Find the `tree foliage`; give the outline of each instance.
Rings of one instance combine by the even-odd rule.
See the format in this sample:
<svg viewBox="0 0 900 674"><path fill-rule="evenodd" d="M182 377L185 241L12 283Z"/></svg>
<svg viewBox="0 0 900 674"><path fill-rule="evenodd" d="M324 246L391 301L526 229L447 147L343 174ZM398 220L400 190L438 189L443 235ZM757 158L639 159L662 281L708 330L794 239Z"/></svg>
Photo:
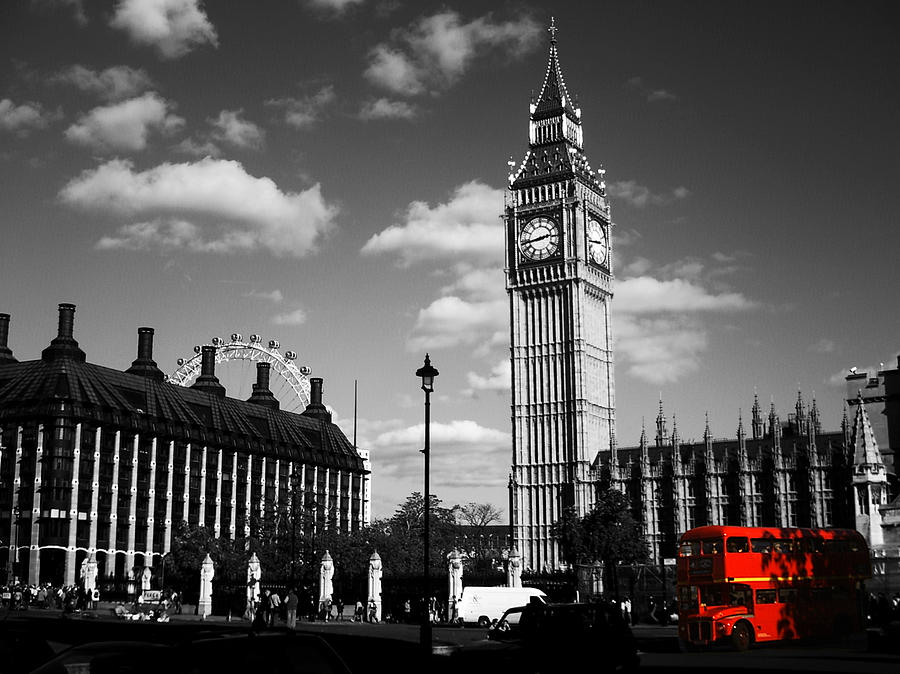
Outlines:
<svg viewBox="0 0 900 674"><path fill-rule="evenodd" d="M214 538L213 529L180 523L174 529L172 549L166 560L166 584L176 586L193 584L207 551L216 562L216 581L240 584L245 580L247 562L251 553L256 551L264 572L265 583L292 583L313 587L318 580L319 565L326 549L336 561L336 569L365 574L372 551L377 551L382 559L386 577L422 574L423 569L425 500L421 492L414 492L401 503L391 517L374 520L369 526L350 532L342 532L305 493L299 480L279 503L269 503L262 510L256 509L250 519L250 537L233 540L226 537ZM446 573L448 553L455 548L464 549L465 532L469 541L473 540L471 527L483 529L500 517L500 510L489 504L470 504L448 508L443 506L441 499L432 494L429 503L430 546L429 567L433 576ZM471 562L476 568L479 563L479 550L468 550Z"/></svg>
<svg viewBox="0 0 900 674"><path fill-rule="evenodd" d="M618 490L608 489L600 493L592 510L582 517L578 516L574 508L567 508L558 521L552 525L551 534L559 543L564 559L571 564L589 564L600 562L609 565L645 562L649 556L647 544L641 533L640 525L632 516L627 498Z"/></svg>

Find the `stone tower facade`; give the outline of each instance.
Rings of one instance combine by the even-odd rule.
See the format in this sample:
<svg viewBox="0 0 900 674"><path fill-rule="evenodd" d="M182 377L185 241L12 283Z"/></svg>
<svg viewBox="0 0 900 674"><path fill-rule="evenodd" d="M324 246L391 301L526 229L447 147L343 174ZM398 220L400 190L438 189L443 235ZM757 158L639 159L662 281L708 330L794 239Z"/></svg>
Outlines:
<svg viewBox="0 0 900 674"><path fill-rule="evenodd" d="M581 516L591 508L595 488L590 469L599 452L610 450L614 437L615 406L610 311L612 273L611 218L602 170L593 170L584 152L581 109L567 90L559 61L555 25L551 22L548 66L538 97L530 102L529 149L520 165L511 161L505 213L507 291L509 296L511 335L513 455L510 485L513 536L525 569L553 570L564 564L549 530L565 508L573 506Z"/></svg>

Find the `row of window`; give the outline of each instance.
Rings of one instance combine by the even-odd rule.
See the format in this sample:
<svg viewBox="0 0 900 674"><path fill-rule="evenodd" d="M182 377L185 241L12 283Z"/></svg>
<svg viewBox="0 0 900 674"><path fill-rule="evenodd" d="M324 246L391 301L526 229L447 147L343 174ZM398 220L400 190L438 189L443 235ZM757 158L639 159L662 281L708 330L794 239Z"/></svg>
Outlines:
<svg viewBox="0 0 900 674"><path fill-rule="evenodd" d="M744 553L749 552L767 554L795 554L818 553L841 554L861 551L860 543L855 540L827 540L812 538L782 539L768 538L752 538L733 536L726 539L724 545L722 538L682 541L679 550L679 556L686 557L701 555L719 555L724 550L729 553Z"/></svg>

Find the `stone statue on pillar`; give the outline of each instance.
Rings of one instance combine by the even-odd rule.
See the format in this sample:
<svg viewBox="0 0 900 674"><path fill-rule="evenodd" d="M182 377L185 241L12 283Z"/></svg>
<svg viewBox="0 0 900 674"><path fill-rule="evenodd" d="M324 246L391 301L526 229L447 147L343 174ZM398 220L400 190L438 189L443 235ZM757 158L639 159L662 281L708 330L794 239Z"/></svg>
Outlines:
<svg viewBox="0 0 900 674"><path fill-rule="evenodd" d="M454 548L448 555L448 575L449 579L448 590L448 613L447 618L452 624L458 617L458 613L457 606L463 591L462 576L463 578L463 561L457 549Z"/></svg>
<svg viewBox="0 0 900 674"><path fill-rule="evenodd" d="M381 580L383 572L382 561L377 551L374 551L370 557L369 562L368 585L367 606L371 606L374 600L375 606L375 617L376 621L380 622L382 617L382 587Z"/></svg>
<svg viewBox="0 0 900 674"><path fill-rule="evenodd" d="M333 598L333 585L332 581L334 573L334 562L328 550L326 550L322 558L320 568L319 597L319 603L320 607L328 607Z"/></svg>
<svg viewBox="0 0 900 674"><path fill-rule="evenodd" d="M521 555L515 547L510 551L507 566L507 587L521 587Z"/></svg>
<svg viewBox="0 0 900 674"><path fill-rule="evenodd" d="M214 563L209 554L207 553L201 565L200 574L200 586L198 606L198 614L203 621L211 613L212 601L212 581L215 574Z"/></svg>
<svg viewBox="0 0 900 674"><path fill-rule="evenodd" d="M144 566L141 573L141 592L147 591L151 589L152 569L148 566Z"/></svg>
<svg viewBox="0 0 900 674"><path fill-rule="evenodd" d="M260 596L260 583L262 572L259 560L255 552L253 552L249 561L247 569L247 608L245 613L245 617L252 621L255 616L255 612Z"/></svg>
<svg viewBox="0 0 900 674"><path fill-rule="evenodd" d="M95 552L91 551L87 557L82 561L80 572L83 585L85 592L90 596L96 588L96 583L98 572L98 565Z"/></svg>

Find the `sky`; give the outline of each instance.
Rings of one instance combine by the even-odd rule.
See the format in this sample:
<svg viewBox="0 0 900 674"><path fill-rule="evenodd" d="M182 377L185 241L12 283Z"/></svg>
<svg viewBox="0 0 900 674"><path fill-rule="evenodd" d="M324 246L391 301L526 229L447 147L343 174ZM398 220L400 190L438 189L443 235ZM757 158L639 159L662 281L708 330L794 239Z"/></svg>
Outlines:
<svg viewBox="0 0 900 674"><path fill-rule="evenodd" d="M900 152L900 27L892 2L694 0L589 2L378 0L6 0L0 10L0 312L12 314L9 344L18 360L36 359L55 334L58 302L76 303L75 336L91 362L125 370L135 357L138 326L155 328L154 358L168 374L200 344L235 332L277 340L324 381L324 398L348 438L354 435L354 389L358 388L356 442L372 454L374 517L390 516L412 491L423 491L423 394L414 373L428 352L439 373L432 398L432 490L445 504L493 503L508 517L506 486L511 462L508 308L503 268L502 208L510 158L520 162L527 149L529 97L538 93L547 65L550 17L555 15L563 77L582 108L586 155L605 173L612 206L616 415L619 446L637 445L643 422L652 429L660 400L684 440L702 436L706 414L715 437L735 436L739 412L746 419L755 395L786 417L799 393L817 401L826 431L840 428L846 370L896 367L900 342L897 283ZM232 396L248 398L253 374L227 363L219 371Z"/></svg>

